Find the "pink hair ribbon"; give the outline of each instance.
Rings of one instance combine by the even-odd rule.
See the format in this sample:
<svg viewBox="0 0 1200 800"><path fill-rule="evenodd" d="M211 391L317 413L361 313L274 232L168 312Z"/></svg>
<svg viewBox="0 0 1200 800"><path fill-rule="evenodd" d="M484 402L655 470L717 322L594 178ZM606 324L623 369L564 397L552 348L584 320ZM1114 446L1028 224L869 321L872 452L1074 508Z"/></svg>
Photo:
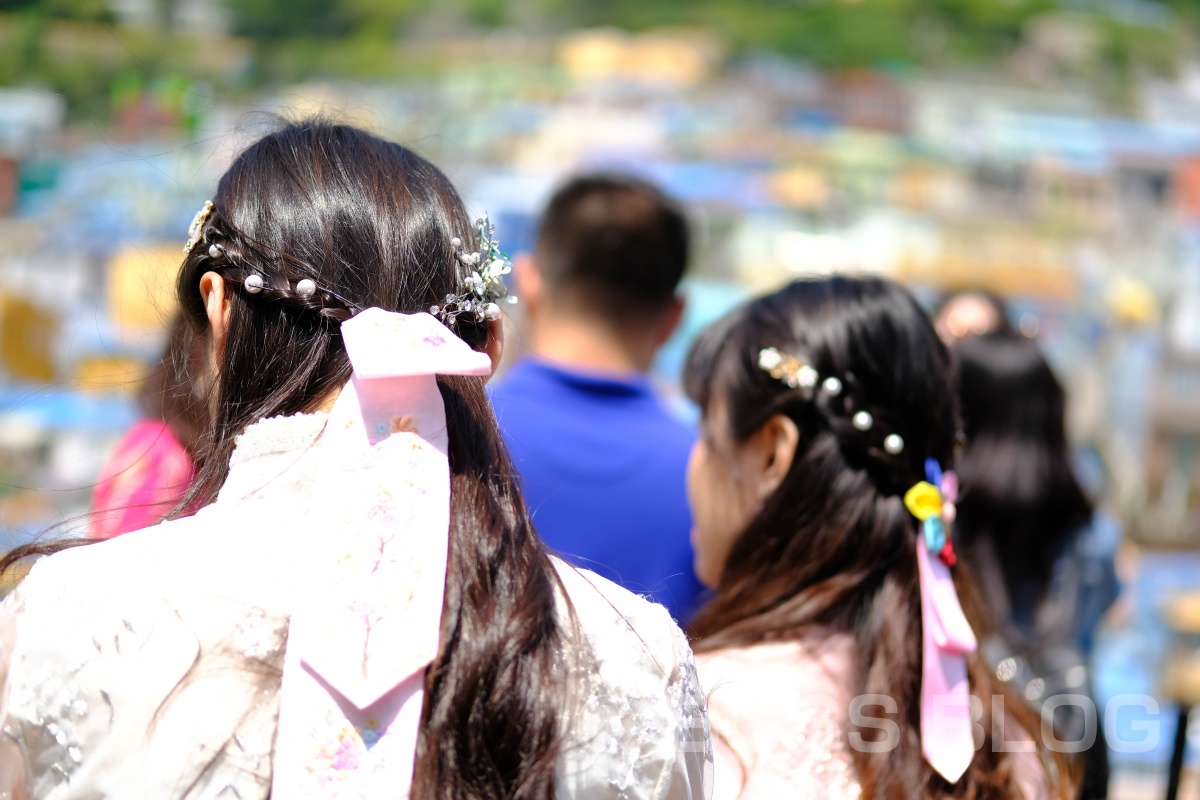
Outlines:
<svg viewBox="0 0 1200 800"><path fill-rule="evenodd" d="M935 461L931 459L926 464L929 482L922 481L909 490L904 499L906 506L922 523L922 533L917 542L917 551L922 619L921 736L923 754L930 765L950 783L955 783L967 770L975 753L970 706L970 689L967 673L966 656L977 649L977 640L961 607L950 571L955 559L949 535L957 498L957 479L953 472L943 473Z"/></svg>
<svg viewBox="0 0 1200 800"><path fill-rule="evenodd" d="M970 695L965 656L977 649L976 638L961 608L949 569L940 559L932 557L925 546L917 544L922 614L922 640L921 733L923 753L931 766L949 782L955 783L965 772L974 756L975 749L970 712Z"/></svg>
<svg viewBox="0 0 1200 800"><path fill-rule="evenodd" d="M303 554L305 589L290 624L280 696L280 715L273 769L272 796L282 798L407 796L411 782L423 697L424 673L438 650L449 539L450 477L445 410L436 375L487 375L492 367L488 355L473 350L430 314L402 315L371 307L342 324L341 332L354 372L331 411L311 479L330 502L315 509L313 521L322 534L314 551Z"/></svg>

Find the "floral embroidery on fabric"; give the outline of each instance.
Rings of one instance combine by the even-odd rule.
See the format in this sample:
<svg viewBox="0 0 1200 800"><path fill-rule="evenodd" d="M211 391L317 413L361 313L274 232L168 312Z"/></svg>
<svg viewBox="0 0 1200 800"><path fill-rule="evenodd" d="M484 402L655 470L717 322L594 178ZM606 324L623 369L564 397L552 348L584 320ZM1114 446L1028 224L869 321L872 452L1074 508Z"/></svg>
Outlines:
<svg viewBox="0 0 1200 800"><path fill-rule="evenodd" d="M711 787L712 760L707 715L688 640L673 626L663 629L660 622L669 622L665 609L645 602L635 609L625 609L605 625L592 627L566 655L565 671L578 703L577 712L566 721L567 741L565 745L578 769L597 778L604 776L608 791L602 795L620 800L646 800L653 796L648 787L660 786L664 774L681 760L698 795L702 784ZM654 644L641 640L636 632L653 629L669 630L669 640ZM570 786L578 772L568 771L561 774L562 785ZM631 675L643 676L638 680L630 680Z"/></svg>
<svg viewBox="0 0 1200 800"><path fill-rule="evenodd" d="M678 654L680 665L676 678L668 686L668 695L678 712L681 723L678 733L679 744L681 752L701 752L711 761L712 755L709 723L693 654L686 642L682 642Z"/></svg>
<svg viewBox="0 0 1200 800"><path fill-rule="evenodd" d="M830 710L817 706L811 706L801 710L794 721L796 735L788 740L778 742L773 752L759 754L758 762L764 773L776 774L779 782L770 784L774 786L788 785L796 790L796 796L817 796L853 800L861 796L861 789L848 750L846 735Z"/></svg>
<svg viewBox="0 0 1200 800"><path fill-rule="evenodd" d="M23 716L39 729L41 735L50 741L43 743L56 754L50 769L68 780L83 760L82 742L79 727L88 713L88 704L79 685L72 675L51 662L43 662L38 669L35 680L22 683L12 701L12 708L21 710Z"/></svg>
<svg viewBox="0 0 1200 800"><path fill-rule="evenodd" d="M325 743L318 748L309 767L310 771L332 798L359 798L363 790L362 779L363 774L381 773L387 770L389 758L387 753L377 754L372 750L382 739L388 730L375 719L369 719L358 725L345 721L331 724Z"/></svg>

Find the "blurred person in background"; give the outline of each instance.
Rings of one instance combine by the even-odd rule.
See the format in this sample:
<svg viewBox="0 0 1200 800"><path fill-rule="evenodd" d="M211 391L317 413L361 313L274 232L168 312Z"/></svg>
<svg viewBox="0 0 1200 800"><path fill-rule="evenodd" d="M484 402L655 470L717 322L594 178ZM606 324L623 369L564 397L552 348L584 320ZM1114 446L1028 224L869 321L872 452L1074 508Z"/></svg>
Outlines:
<svg viewBox="0 0 1200 800"><path fill-rule="evenodd" d="M113 453L104 464L94 491L88 534L90 538L104 539L153 525L167 517L182 499L195 473L194 461L200 435L206 423L207 409L203 390L193 382L198 373L196 346L198 342L182 314L176 314L170 323L165 351L142 383L137 397L142 418L122 437Z"/></svg>
<svg viewBox="0 0 1200 800"><path fill-rule="evenodd" d="M962 338L953 347L960 374L960 393L966 445L958 464L962 493L957 509L962 558L971 567L1000 628L984 642L984 653L1000 675L1018 687L1037 708L1055 694L1091 694L1090 663L1096 629L1119 593L1115 562L1122 535L1113 517L1096 511L1073 472L1066 434L1064 390L1035 343L1023 336L1000 332ZM1101 798L1107 795L1108 766L1102 726L1097 726L1097 739L1085 754L1083 798ZM1081 740L1083 720L1060 712L1056 717L1064 742Z"/></svg>
<svg viewBox="0 0 1200 800"><path fill-rule="evenodd" d="M1017 335L1010 321L1006 302L998 295L985 289L966 289L947 294L939 302L932 316L935 328L941 339L949 345L962 338L996 332Z"/></svg>
<svg viewBox="0 0 1200 800"><path fill-rule="evenodd" d="M690 625L701 679L708 692L716 771L714 798L754 797L889 798L1068 798L1071 791L1061 758L1039 745L1014 753L1041 729L1038 718L1024 702L999 683L975 646L984 611L957 562L947 528L953 513L957 401L949 354L914 298L890 280L835 277L794 283L735 311L703 332L687 357L686 391L702 408L701 434L689 464L688 488L695 518L696 573L716 592ZM974 734L968 710L972 695L983 703Z"/></svg>
<svg viewBox="0 0 1200 800"><path fill-rule="evenodd" d="M684 304L677 292L689 259L689 230L682 208L654 186L634 177L603 174L577 177L555 192L540 222L534 256L516 261L516 282L526 313L530 353L514 365L491 395L539 533L557 553L665 606L682 622L696 606L701 588L691 572L690 518L683 480L695 430L674 416L656 396L647 375L656 353L679 324Z"/></svg>
<svg viewBox="0 0 1200 800"><path fill-rule="evenodd" d="M503 347L497 282L505 267L485 219L473 225L455 188L440 170L411 151L345 125L313 120L284 126L240 152L193 223L176 287L181 308L203 345L213 389L202 457L184 505L196 513L106 541L43 543L16 549L2 563L48 551L6 601L0 619L0 697L8 698L0 758L0 793L14 798L215 798L586 798L623 796L634 800L698 800L712 778L706 718L688 641L663 608L550 556L533 529L484 388Z"/></svg>

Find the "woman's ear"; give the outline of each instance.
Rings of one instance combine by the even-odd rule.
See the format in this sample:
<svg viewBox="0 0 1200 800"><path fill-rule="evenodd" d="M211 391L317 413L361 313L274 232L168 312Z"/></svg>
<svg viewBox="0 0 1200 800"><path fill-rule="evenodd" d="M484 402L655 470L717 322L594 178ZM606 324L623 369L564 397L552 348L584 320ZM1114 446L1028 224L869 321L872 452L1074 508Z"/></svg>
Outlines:
<svg viewBox="0 0 1200 800"><path fill-rule="evenodd" d="M224 281L220 273L209 271L200 276L199 289L210 325L215 353L222 352L231 314L231 303L226 294Z"/></svg>
<svg viewBox="0 0 1200 800"><path fill-rule="evenodd" d="M487 341L484 350L491 360L492 370L485 380L485 384L495 375L501 363L504 350L505 338L504 319L500 318L490 323L488 327L489 332Z"/></svg>
<svg viewBox="0 0 1200 800"><path fill-rule="evenodd" d="M765 498L775 491L789 472L796 454L799 441L799 430L795 421L784 414L775 414L752 437L748 444L754 452L757 482L759 498Z"/></svg>

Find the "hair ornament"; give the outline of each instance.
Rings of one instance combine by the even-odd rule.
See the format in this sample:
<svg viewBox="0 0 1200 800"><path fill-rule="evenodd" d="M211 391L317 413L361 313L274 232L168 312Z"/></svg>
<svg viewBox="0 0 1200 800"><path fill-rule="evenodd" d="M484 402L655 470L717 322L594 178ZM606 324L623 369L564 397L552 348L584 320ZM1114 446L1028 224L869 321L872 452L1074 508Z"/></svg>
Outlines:
<svg viewBox="0 0 1200 800"><path fill-rule="evenodd" d="M486 215L476 221L479 249L473 252L459 251L456 256L460 264L474 269L463 281L463 290L459 295L447 294L440 305L431 305L430 314L441 319L447 325L452 325L462 314L478 322L493 322L501 318L501 309L497 301L506 298L510 305L518 300L515 296L510 296L503 278L512 271L511 261L499 248L499 243L492 238L496 229ZM450 244L456 249L462 247L462 240L458 237L453 237Z"/></svg>
<svg viewBox="0 0 1200 800"><path fill-rule="evenodd" d="M904 450L904 441L902 437L897 434L893 433L886 436L883 443L884 448L886 452L892 455L898 455Z"/></svg>
<svg viewBox="0 0 1200 800"><path fill-rule="evenodd" d="M221 258L223 254L222 250L219 245L214 243L209 245L208 253L209 257L214 260Z"/></svg>
<svg viewBox="0 0 1200 800"><path fill-rule="evenodd" d="M265 285L263 277L257 273L251 273L244 278L243 282L243 286L246 292L252 294L257 294L261 292Z"/></svg>
<svg viewBox="0 0 1200 800"><path fill-rule="evenodd" d="M934 770L951 783L956 783L968 769L975 754L970 707L971 699L966 657L978 649L978 641L962 609L950 570L956 561L949 533L955 515L958 483L954 472L944 471L934 458L925 461L926 481L917 482L904 496L905 507L922 523L921 540L916 549L921 608L922 633L921 730L922 754Z"/></svg>
<svg viewBox="0 0 1200 800"><path fill-rule="evenodd" d="M869 431L874 426L874 420L872 415L867 410L861 410L852 415L851 422L855 429L861 432Z"/></svg>
<svg viewBox="0 0 1200 800"><path fill-rule="evenodd" d="M207 200L193 218L188 230L188 238L183 248L183 254L188 255L199 242L202 236L203 228L214 208L214 204L211 200Z"/></svg>
<svg viewBox="0 0 1200 800"><path fill-rule="evenodd" d="M815 368L791 355L781 353L777 348L770 347L760 350L758 363L759 367L770 374L774 378L781 381L791 388L797 388L802 389L807 400L810 397L819 380L819 376Z"/></svg>
<svg viewBox="0 0 1200 800"><path fill-rule="evenodd" d="M956 503L958 491L958 482L955 472L943 471L935 459L928 458L925 464L927 480L919 482L909 489L904 496L905 505L912 515L922 522L922 538L929 553L938 557L948 566L954 566L957 560L949 533L956 516Z"/></svg>
<svg viewBox="0 0 1200 800"><path fill-rule="evenodd" d="M835 376L829 376L821 383L821 390L824 395L828 397L836 397L842 392L843 386L842 381Z"/></svg>
<svg viewBox="0 0 1200 800"><path fill-rule="evenodd" d="M297 282L296 287L296 293L302 298L306 300L312 297L315 293L317 288L314 280L308 278L304 278Z"/></svg>
<svg viewBox="0 0 1200 800"><path fill-rule="evenodd" d="M339 533L338 558L309 559L300 569L313 595L291 617L278 694L280 713L297 723L281 727L275 743L270 795L279 799L328 797L327 772L311 767L326 749L325 731L334 719L345 725L367 719L365 710L386 702L391 721L374 734L400 780L412 774L420 732L425 670L438 656L451 527L451 474L445 402L436 383L439 375L485 376L491 372L490 358L472 348L428 313L405 315L370 306L341 324L342 340L354 374L332 406L324 436L344 456L312 465L317 479L332 501L312 509L316 526ZM377 765L365 763L358 768L351 762L342 773L349 787L379 785ZM412 685L413 691L398 692L396 687ZM390 439L391 447L376 446Z"/></svg>

